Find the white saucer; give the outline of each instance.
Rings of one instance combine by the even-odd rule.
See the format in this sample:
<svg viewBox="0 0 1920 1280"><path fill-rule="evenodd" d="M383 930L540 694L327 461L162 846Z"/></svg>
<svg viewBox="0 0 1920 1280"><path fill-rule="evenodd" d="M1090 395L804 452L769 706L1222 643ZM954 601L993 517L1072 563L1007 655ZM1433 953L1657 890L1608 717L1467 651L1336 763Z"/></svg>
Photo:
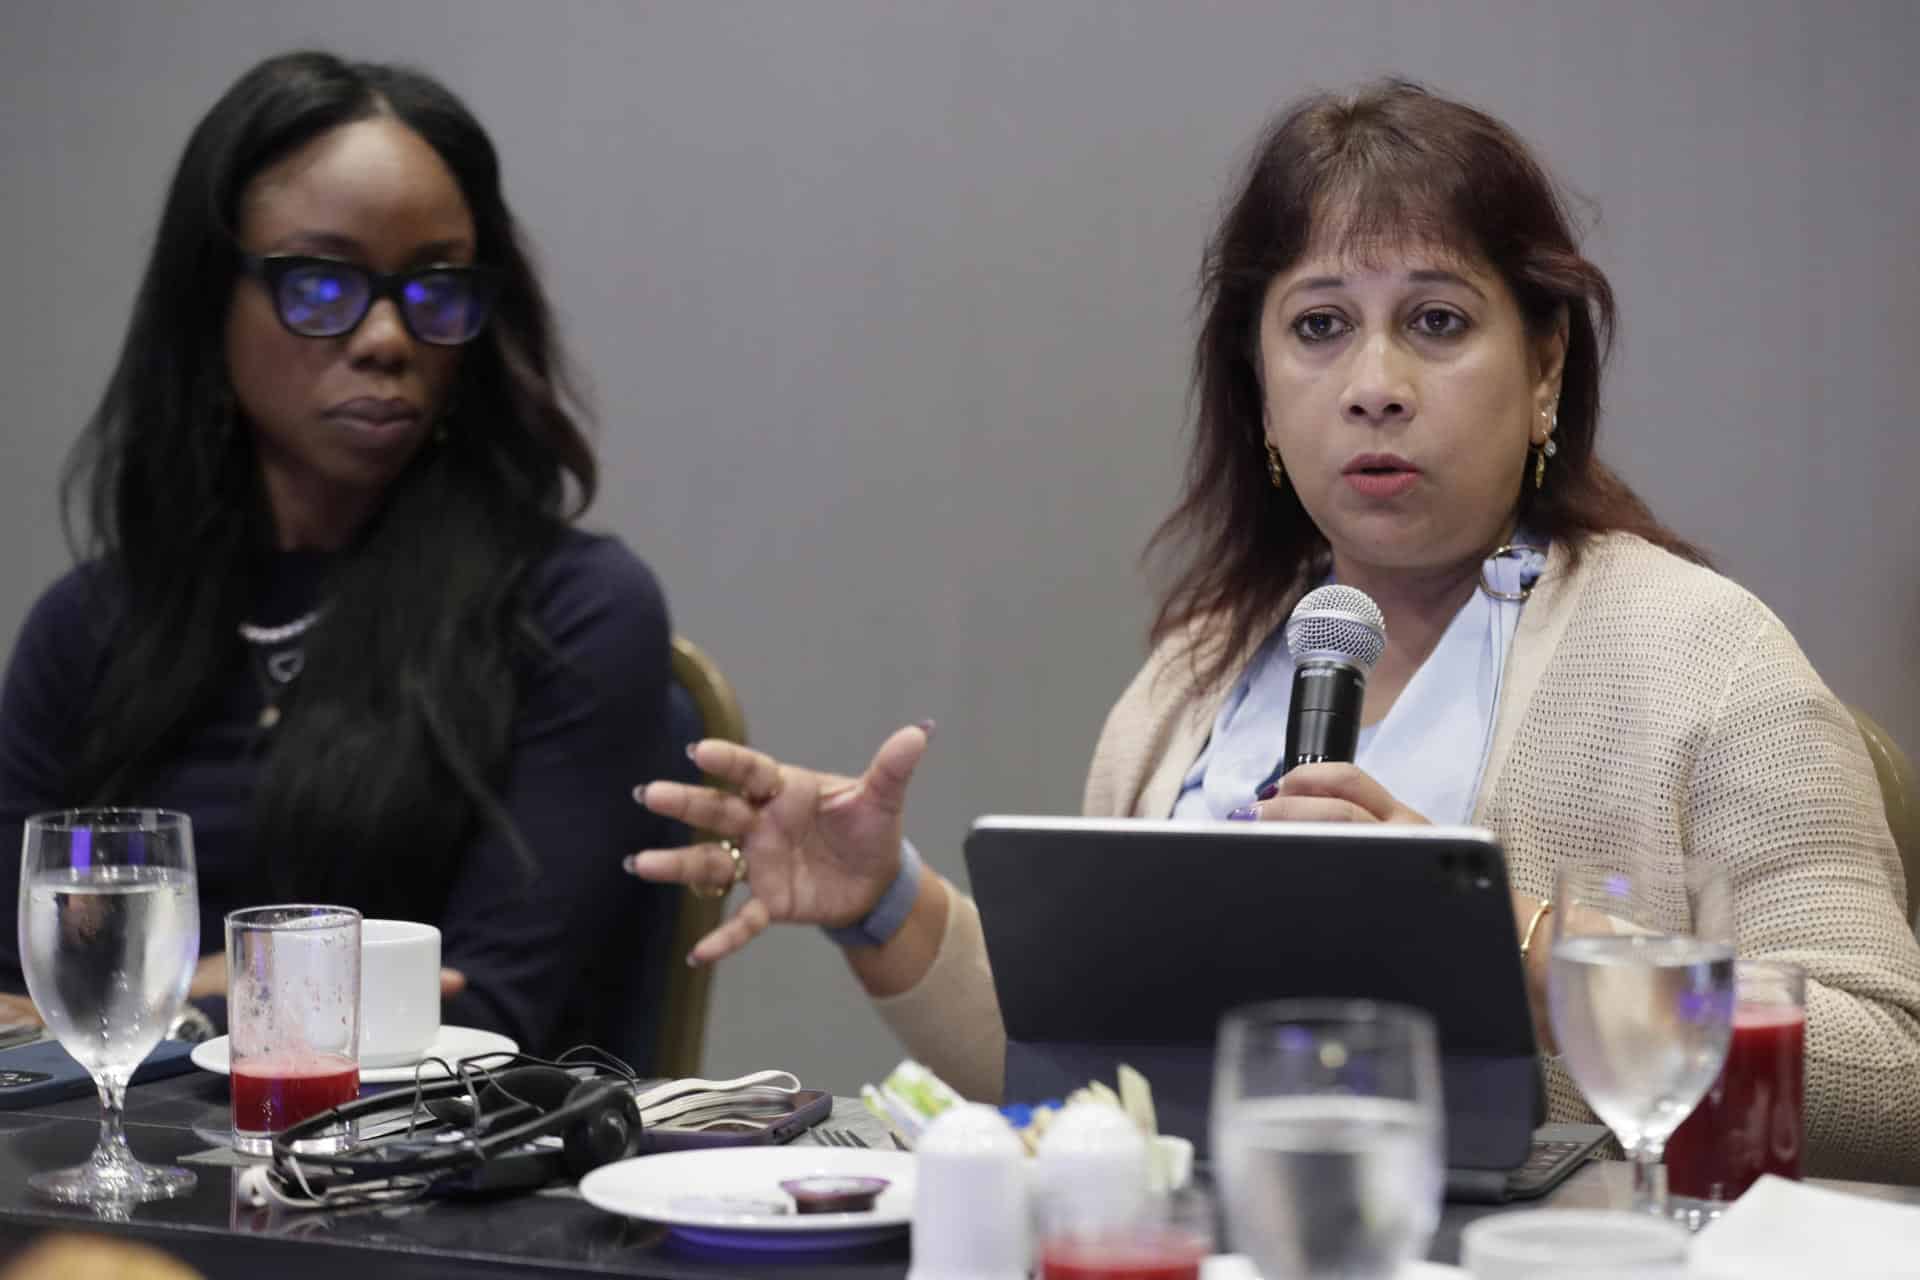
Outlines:
<svg viewBox="0 0 1920 1280"><path fill-rule="evenodd" d="M479 1029L443 1025L424 1058L441 1058L452 1064L462 1058L491 1053L509 1053L517 1051L517 1043L505 1035ZM222 1035L196 1045L189 1055L193 1064L204 1070L225 1075L230 1073L229 1038ZM362 1084L411 1083L416 1077L416 1062L379 1068L362 1068L360 1076ZM450 1074L430 1061L419 1074L421 1079L438 1079Z"/></svg>
<svg viewBox="0 0 1920 1280"><path fill-rule="evenodd" d="M627 1159L595 1169L579 1182L580 1196L601 1210L665 1224L676 1234L696 1242L729 1248L774 1251L837 1249L866 1244L907 1230L911 1220L915 1167L914 1156L905 1152L806 1146L721 1148L670 1152ZM871 1211L815 1214L729 1211L715 1202L725 1197L791 1203L779 1184L783 1180L820 1175L883 1177L890 1182Z"/></svg>

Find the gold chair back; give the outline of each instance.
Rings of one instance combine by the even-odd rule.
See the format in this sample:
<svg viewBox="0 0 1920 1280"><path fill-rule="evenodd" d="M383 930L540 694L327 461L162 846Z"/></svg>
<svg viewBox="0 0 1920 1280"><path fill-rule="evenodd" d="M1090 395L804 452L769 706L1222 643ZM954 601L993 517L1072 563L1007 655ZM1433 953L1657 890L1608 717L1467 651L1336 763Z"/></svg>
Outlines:
<svg viewBox="0 0 1920 1280"><path fill-rule="evenodd" d="M1904 868L1909 909L1920 919L1920 836L1920 785L1913 762L1881 725L1860 709L1849 707L1860 731L1877 776L1890 829Z"/></svg>
<svg viewBox="0 0 1920 1280"><path fill-rule="evenodd" d="M721 921L726 900L702 898L682 889L679 894L658 1038L652 1071L664 1077L700 1076L713 977L711 966L691 967L682 962L697 940ZM700 715L703 736L744 743L748 740L745 718L736 692L707 654L682 635L673 636L671 662L673 679L689 692ZM708 833L694 832L694 840L713 838Z"/></svg>

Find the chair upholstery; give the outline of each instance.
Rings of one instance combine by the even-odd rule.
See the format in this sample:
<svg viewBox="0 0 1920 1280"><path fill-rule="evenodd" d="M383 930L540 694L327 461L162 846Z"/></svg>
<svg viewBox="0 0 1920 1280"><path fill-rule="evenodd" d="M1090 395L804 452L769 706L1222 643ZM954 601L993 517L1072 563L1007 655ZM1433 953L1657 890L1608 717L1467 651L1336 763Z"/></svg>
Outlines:
<svg viewBox="0 0 1920 1280"><path fill-rule="evenodd" d="M682 961L697 940L721 921L726 900L699 897L683 890L678 892L671 948L666 958L666 976L651 1072L664 1077L698 1076L701 1070L712 977L711 966L690 967ZM737 694L709 657L696 644L676 634L672 642L672 672L676 684L688 694L697 713L698 735L746 743L746 722ZM713 838L708 833L694 832L694 840Z"/></svg>
<svg viewBox="0 0 1920 1280"><path fill-rule="evenodd" d="M1881 725L1858 708L1848 707L1858 726L1878 779L1890 829L1904 867L1909 908L1920 921L1920 836L1920 785L1913 762Z"/></svg>

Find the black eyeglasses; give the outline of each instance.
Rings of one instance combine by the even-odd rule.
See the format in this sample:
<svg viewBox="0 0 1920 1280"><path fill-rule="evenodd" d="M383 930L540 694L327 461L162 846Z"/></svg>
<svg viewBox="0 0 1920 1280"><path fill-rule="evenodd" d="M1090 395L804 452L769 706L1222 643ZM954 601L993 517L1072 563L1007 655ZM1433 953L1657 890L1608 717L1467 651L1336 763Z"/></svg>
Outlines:
<svg viewBox="0 0 1920 1280"><path fill-rule="evenodd" d="M499 284L498 272L486 267L441 265L388 274L374 273L352 263L327 258L293 255L240 255L247 274L264 282L283 327L298 336L318 338L338 337L352 332L363 320L376 300L392 298L409 333L420 342L444 346L461 345L474 339L486 325Z"/></svg>

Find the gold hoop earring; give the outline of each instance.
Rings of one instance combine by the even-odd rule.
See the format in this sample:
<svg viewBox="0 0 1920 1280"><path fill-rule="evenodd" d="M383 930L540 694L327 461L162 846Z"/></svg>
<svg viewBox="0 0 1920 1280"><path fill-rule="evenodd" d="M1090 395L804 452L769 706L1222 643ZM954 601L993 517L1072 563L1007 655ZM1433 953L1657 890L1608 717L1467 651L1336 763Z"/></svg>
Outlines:
<svg viewBox="0 0 1920 1280"><path fill-rule="evenodd" d="M1279 452L1271 440L1266 440L1265 445L1269 478L1274 489L1284 489L1287 484L1283 465Z"/></svg>

